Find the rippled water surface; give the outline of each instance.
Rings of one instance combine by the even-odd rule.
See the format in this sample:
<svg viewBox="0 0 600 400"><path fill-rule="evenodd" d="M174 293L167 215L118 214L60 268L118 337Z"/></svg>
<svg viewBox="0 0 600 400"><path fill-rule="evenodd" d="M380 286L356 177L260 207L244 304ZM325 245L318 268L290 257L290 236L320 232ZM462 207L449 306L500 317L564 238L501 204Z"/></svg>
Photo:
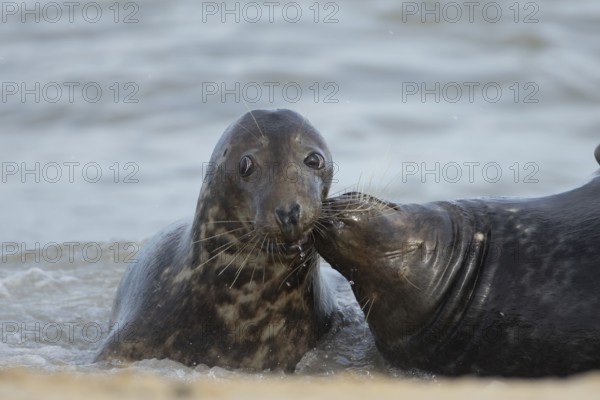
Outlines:
<svg viewBox="0 0 600 400"><path fill-rule="evenodd" d="M283 2L270 23L266 7L257 23L251 9L240 3L239 23L233 15L207 14L209 2L149 0L129 3L109 1L93 3L103 12L98 21L90 8L83 14L84 3L74 11L72 23L65 7L60 18L49 8L40 8L40 21L20 10L3 10L0 26L0 159L2 170L0 205L2 256L0 267L1 322L0 365L61 369L96 369L88 363L107 327L110 306L127 257L139 243L170 222L193 214L202 179L203 166L226 125L251 108L291 108L305 115L327 140L338 168L334 192L358 187L393 201L406 202L493 195L534 196L549 194L581 184L598 167L591 153L600 140L600 4L594 0L492 3L482 15L485 3L476 8L471 21L466 8L459 19L446 1L438 4L440 17L423 15L420 2L364 1L294 3L303 12L297 23L293 14L282 14ZM360 373L381 371L399 375L379 358L347 285L339 282L342 302L355 321L305 357L297 369L311 373L333 373L350 368ZM169 361L142 361L133 368L158 370L167 375L228 374L222 370L197 367L194 371Z"/></svg>

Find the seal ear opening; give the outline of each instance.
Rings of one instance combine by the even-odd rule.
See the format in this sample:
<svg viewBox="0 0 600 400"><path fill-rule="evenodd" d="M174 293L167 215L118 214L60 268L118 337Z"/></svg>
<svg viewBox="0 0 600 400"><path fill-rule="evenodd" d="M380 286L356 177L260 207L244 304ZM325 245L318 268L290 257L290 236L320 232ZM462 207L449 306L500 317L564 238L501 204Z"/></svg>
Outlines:
<svg viewBox="0 0 600 400"><path fill-rule="evenodd" d="M600 166L600 146L599 144L596 148L594 153L596 161Z"/></svg>

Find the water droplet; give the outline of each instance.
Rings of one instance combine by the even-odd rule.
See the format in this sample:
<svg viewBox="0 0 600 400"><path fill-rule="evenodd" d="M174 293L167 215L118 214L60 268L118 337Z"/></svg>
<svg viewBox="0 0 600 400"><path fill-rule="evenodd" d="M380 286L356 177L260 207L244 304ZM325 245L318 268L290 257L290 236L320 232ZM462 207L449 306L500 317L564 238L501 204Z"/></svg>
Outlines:
<svg viewBox="0 0 600 400"><path fill-rule="evenodd" d="M354 285L354 281L352 280L350 280L349 283L350 285Z"/></svg>
<svg viewBox="0 0 600 400"><path fill-rule="evenodd" d="M286 282L286 285L289 287L291 287L291 284L288 282Z"/></svg>

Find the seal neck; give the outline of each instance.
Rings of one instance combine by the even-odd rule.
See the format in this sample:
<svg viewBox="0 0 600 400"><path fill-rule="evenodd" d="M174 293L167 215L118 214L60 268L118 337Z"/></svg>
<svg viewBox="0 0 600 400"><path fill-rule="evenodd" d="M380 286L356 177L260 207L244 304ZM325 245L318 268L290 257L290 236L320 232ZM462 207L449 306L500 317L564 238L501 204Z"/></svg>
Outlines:
<svg viewBox="0 0 600 400"><path fill-rule="evenodd" d="M432 263L434 274L431 275L432 289L423 293L424 298L435 300L429 304L430 309L429 318L410 339L411 347L418 350L414 353L426 357L440 351L444 344L452 335L463 320L472 303L483 264L487 253L489 241L489 230L483 229L476 217L458 204L449 202L439 202L426 205L436 210L448 222L437 232L436 262Z"/></svg>
<svg viewBox="0 0 600 400"><path fill-rule="evenodd" d="M257 236L252 221L237 215L236 210L242 210L243 206L238 199L227 198L217 184L210 187L203 187L198 202L190 236L189 264L193 270L198 268L218 270L218 278L223 279L230 286L242 285L252 282L259 284L274 279L290 288L305 287L308 274L317 266L318 256L312 242L307 243L295 252L283 252L281 248L277 247L272 239Z"/></svg>

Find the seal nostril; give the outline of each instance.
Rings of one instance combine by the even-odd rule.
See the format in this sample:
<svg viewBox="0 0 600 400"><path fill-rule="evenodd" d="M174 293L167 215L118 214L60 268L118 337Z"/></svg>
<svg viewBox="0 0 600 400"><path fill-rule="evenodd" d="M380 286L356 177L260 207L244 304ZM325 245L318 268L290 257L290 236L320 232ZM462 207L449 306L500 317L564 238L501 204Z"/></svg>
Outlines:
<svg viewBox="0 0 600 400"><path fill-rule="evenodd" d="M298 241L302 234L300 223L300 207L297 203L293 203L290 207L276 207L275 212L276 220L279 226L284 241L289 243Z"/></svg>
<svg viewBox="0 0 600 400"><path fill-rule="evenodd" d="M275 209L275 212L277 221L281 226L285 226L289 224L290 220L290 216L288 212L282 208L280 207L279 207Z"/></svg>
<svg viewBox="0 0 600 400"><path fill-rule="evenodd" d="M296 203L293 204L290 211L290 221L291 223L296 225L299 223L300 217L300 205Z"/></svg>
<svg viewBox="0 0 600 400"><path fill-rule="evenodd" d="M300 220L300 204L294 203L289 209L289 210L283 207L279 207L275 209L275 213L277 221L281 226L294 225L298 225Z"/></svg>

